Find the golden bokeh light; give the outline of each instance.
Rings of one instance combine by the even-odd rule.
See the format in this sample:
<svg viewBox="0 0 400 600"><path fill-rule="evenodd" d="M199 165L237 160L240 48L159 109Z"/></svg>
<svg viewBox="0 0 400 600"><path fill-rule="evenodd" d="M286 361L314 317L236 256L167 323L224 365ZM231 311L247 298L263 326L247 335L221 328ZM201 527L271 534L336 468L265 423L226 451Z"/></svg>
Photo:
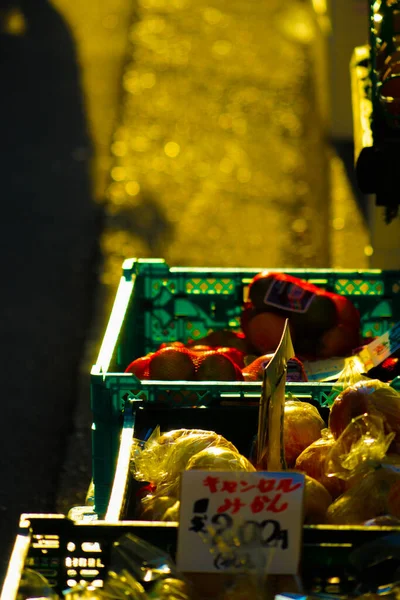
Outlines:
<svg viewBox="0 0 400 600"><path fill-rule="evenodd" d="M135 208L135 219L153 226L156 213L158 225L153 233L133 232L138 256L159 255L171 264L236 266L325 267L330 264L332 253L331 236L346 233L354 220L331 208L331 181L335 185L338 169L333 169L317 98L315 75L310 58L315 50L317 30L311 4L292 0L289 6L276 0L248 5L226 0L217 0L211 5L205 0L140 0L136 17L130 29L130 55L123 77L124 92L119 123L114 136L112 150L114 161L109 196L113 217ZM352 194L350 188L343 185L334 198ZM362 249L355 257L360 267L365 263L365 255ZM335 259L343 263L346 254L335 253Z"/></svg>

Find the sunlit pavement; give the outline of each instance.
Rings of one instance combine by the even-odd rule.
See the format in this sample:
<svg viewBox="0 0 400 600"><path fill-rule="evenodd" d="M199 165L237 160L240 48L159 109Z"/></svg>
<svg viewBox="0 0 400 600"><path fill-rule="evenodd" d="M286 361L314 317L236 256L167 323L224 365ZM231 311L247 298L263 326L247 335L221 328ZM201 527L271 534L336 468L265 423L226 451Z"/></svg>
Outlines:
<svg viewBox="0 0 400 600"><path fill-rule="evenodd" d="M104 275L106 282L114 281L122 257L127 255L164 256L170 264L240 266L262 266L365 267L367 238L341 164L325 143L326 134L320 107L315 55L319 47L317 25L307 2L293 0L290 4L275 1L248 6L241 1L214 1L211 6L203 0L142 0L130 30L130 58L124 72L122 109L112 147L114 159L109 190L109 227L103 239L103 247L108 259Z"/></svg>

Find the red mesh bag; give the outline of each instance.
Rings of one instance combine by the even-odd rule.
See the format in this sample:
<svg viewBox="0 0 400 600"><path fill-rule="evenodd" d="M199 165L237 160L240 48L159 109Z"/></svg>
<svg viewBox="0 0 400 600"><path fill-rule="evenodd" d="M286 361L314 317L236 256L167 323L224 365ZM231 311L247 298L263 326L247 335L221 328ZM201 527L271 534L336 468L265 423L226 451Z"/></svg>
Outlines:
<svg viewBox="0 0 400 600"><path fill-rule="evenodd" d="M222 351L224 349L216 349L197 353L196 354L195 362L196 368L196 380L203 381L240 381L244 379L240 368L232 359L229 354Z"/></svg>
<svg viewBox="0 0 400 600"><path fill-rule="evenodd" d="M125 372L134 374L140 379L145 379L175 381L239 381L243 380L241 369L228 355L218 349L194 351L184 346L174 344L162 347L154 353L137 359L128 366Z"/></svg>
<svg viewBox="0 0 400 600"><path fill-rule="evenodd" d="M285 319L289 318L291 333L296 351L300 357L311 358L349 355L360 342L360 319L358 311L347 297L326 291L314 285L289 275L264 271L255 276L249 286L249 300L245 303L241 319L242 328L251 347L262 354L276 349L284 326Z"/></svg>
<svg viewBox="0 0 400 600"><path fill-rule="evenodd" d="M179 341L175 341L173 342L164 342L160 344L159 349L167 348L170 347L179 347L184 348L186 347L184 343Z"/></svg>
<svg viewBox="0 0 400 600"><path fill-rule="evenodd" d="M237 332L227 329L219 330L212 331L207 335L196 340L191 340L187 343L187 347L192 348L193 346L204 345L208 346L211 348L217 348L224 347L235 348L244 353L247 353L247 345L245 335L241 332Z"/></svg>
<svg viewBox="0 0 400 600"><path fill-rule="evenodd" d="M215 347L203 345L198 345L192 346L190 348L192 352L200 353L212 351L216 352L221 353L227 356L241 369L245 366L244 361L245 353L241 351L236 348L228 347Z"/></svg>
<svg viewBox="0 0 400 600"><path fill-rule="evenodd" d="M149 379L149 367L151 355L141 357L131 362L126 369L124 373L133 373L137 378L141 380L145 379Z"/></svg>

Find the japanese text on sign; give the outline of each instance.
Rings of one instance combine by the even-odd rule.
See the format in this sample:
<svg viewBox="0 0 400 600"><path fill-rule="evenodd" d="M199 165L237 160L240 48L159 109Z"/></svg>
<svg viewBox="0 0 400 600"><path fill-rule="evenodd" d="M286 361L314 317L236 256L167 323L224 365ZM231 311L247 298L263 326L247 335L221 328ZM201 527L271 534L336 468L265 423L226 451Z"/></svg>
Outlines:
<svg viewBox="0 0 400 600"><path fill-rule="evenodd" d="M296 473L231 473L188 471L183 474L182 481L180 523L178 543L178 567L184 571L210 572L215 571L234 572L241 568L266 568L271 573L296 573L299 558L302 522L302 505L304 482L303 475Z"/></svg>

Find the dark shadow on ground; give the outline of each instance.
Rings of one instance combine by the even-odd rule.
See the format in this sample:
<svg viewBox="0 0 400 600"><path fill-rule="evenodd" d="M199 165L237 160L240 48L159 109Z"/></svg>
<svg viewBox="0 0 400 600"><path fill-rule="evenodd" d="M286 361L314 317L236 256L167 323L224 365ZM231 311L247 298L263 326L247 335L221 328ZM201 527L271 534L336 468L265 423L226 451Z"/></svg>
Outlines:
<svg viewBox="0 0 400 600"><path fill-rule="evenodd" d="M92 311L99 259L98 236L102 223L102 213L93 201L89 174L92 149L87 127L74 41L68 27L60 15L47 0L22 0L19 4L26 30L17 36L7 29L7 9L12 3L2 1L0 6L0 66L0 187L1 207L0 230L0 268L2 279L0 306L1 415L0 420L0 582L21 512L54 512L60 468L63 462L67 436L71 429L77 391L79 366Z"/></svg>
<svg viewBox="0 0 400 600"><path fill-rule="evenodd" d="M356 179L354 161L354 145L352 140L344 139L340 140L333 140L333 146L343 162L345 167L347 176L351 186L360 211L365 221L367 221L368 213L368 205L366 196L362 193L358 187Z"/></svg>

